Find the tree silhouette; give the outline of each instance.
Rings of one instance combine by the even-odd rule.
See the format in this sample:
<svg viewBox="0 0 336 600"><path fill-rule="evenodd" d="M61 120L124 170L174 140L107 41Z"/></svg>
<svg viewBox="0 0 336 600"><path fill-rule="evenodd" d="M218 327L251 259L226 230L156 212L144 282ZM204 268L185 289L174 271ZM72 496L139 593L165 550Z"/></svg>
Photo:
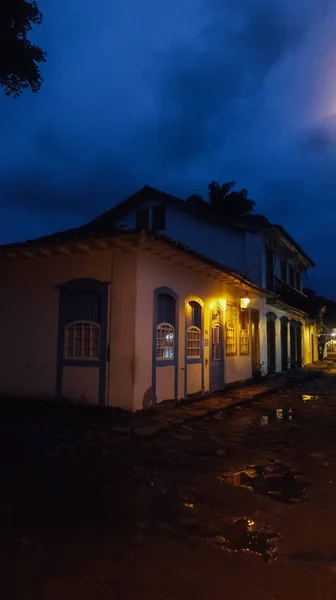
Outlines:
<svg viewBox="0 0 336 600"><path fill-rule="evenodd" d="M42 24L42 15L35 0L1 0L0 7L0 84L4 89L6 95L16 98L26 89L30 87L33 93L38 92L43 81L38 64L46 61L46 52L29 41L27 37L33 26Z"/></svg>
<svg viewBox="0 0 336 600"><path fill-rule="evenodd" d="M217 182L213 181L209 184L208 189L209 203L213 210L226 216L235 217L249 214L254 211L255 201L248 199L248 191L244 188L239 191L231 190L237 183L232 181L219 185Z"/></svg>
<svg viewBox="0 0 336 600"><path fill-rule="evenodd" d="M209 204L199 195L197 194L193 194L187 198L187 203L188 203L194 207L197 208L209 208Z"/></svg>

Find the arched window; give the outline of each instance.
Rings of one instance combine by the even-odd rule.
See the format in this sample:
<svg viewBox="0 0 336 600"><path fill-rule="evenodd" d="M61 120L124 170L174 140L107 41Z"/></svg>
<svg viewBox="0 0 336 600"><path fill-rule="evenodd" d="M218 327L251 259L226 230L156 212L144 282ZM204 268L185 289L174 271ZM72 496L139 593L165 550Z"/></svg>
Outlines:
<svg viewBox="0 0 336 600"><path fill-rule="evenodd" d="M75 321L68 323L65 327L65 359L88 360L99 360L99 348L100 328L99 324L89 321Z"/></svg>
<svg viewBox="0 0 336 600"><path fill-rule="evenodd" d="M235 356L237 353L237 335L238 323L239 311L237 306L229 304L228 303L226 313L226 321L225 325L226 333L226 356Z"/></svg>
<svg viewBox="0 0 336 600"><path fill-rule="evenodd" d="M174 360L175 352L175 321L176 301L174 297L165 293L160 293L157 297L157 314L156 337L156 356L157 360Z"/></svg>
<svg viewBox="0 0 336 600"><path fill-rule="evenodd" d="M201 359L201 338L202 316L202 307L198 302L194 301L189 301L187 308L188 308L186 317L187 321L187 359Z"/></svg>
<svg viewBox="0 0 336 600"><path fill-rule="evenodd" d="M156 352L157 359L161 359L168 360L174 358L174 348L175 328L168 323L160 323L157 327L157 354Z"/></svg>
<svg viewBox="0 0 336 600"><path fill-rule="evenodd" d="M239 315L239 347L240 355L249 355L249 314L248 309L241 309Z"/></svg>

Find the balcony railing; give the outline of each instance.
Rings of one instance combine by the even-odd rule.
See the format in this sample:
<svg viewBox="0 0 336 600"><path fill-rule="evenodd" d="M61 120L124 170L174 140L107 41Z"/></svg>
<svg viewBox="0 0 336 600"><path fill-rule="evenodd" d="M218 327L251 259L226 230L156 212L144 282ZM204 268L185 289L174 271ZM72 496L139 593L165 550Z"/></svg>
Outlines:
<svg viewBox="0 0 336 600"><path fill-rule="evenodd" d="M302 311L306 311L307 307L307 296L298 290L292 287L288 284L276 276L274 278L274 292L280 301Z"/></svg>

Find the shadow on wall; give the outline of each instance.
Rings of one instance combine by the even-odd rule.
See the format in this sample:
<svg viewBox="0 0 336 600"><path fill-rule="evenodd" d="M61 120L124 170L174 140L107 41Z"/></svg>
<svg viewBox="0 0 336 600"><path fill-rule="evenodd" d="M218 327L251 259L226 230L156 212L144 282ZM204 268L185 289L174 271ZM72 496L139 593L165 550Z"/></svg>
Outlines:
<svg viewBox="0 0 336 600"><path fill-rule="evenodd" d="M142 403L142 408L144 409L148 409L152 407L152 387L149 387L145 392L143 396Z"/></svg>

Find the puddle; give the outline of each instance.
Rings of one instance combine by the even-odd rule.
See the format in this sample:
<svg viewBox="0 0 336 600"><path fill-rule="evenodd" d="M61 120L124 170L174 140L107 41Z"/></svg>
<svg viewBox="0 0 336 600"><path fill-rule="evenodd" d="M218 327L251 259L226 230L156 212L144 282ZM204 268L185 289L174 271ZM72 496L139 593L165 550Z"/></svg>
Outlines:
<svg viewBox="0 0 336 600"><path fill-rule="evenodd" d="M273 466L254 466L244 471L234 473L226 474L220 477L221 481L237 487L243 487L249 489L255 493L266 497L276 501L288 504L292 504L297 501L304 501L304 495L308 484L298 480L296 474L282 464L278 464Z"/></svg>
<svg viewBox="0 0 336 600"><path fill-rule="evenodd" d="M288 555L290 561L306 563L334 564L336 563L336 555L334 551L329 554L325 554L315 550L311 551L307 550L297 550Z"/></svg>
<svg viewBox="0 0 336 600"><path fill-rule="evenodd" d="M302 400L305 402L310 401L314 401L322 399L320 398L322 397L318 395L314 395L302 394Z"/></svg>
<svg viewBox="0 0 336 600"><path fill-rule="evenodd" d="M276 558L275 547L275 541L278 536L269 532L264 529L257 529L254 522L248 519L238 519L229 526L222 536L216 536L210 540L225 550L232 552L250 552L262 556L263 560L267 562Z"/></svg>
<svg viewBox="0 0 336 600"><path fill-rule="evenodd" d="M295 411L291 408L280 408L278 409L269 409L261 418L261 426L268 425L275 422L290 422L296 421L297 417Z"/></svg>

